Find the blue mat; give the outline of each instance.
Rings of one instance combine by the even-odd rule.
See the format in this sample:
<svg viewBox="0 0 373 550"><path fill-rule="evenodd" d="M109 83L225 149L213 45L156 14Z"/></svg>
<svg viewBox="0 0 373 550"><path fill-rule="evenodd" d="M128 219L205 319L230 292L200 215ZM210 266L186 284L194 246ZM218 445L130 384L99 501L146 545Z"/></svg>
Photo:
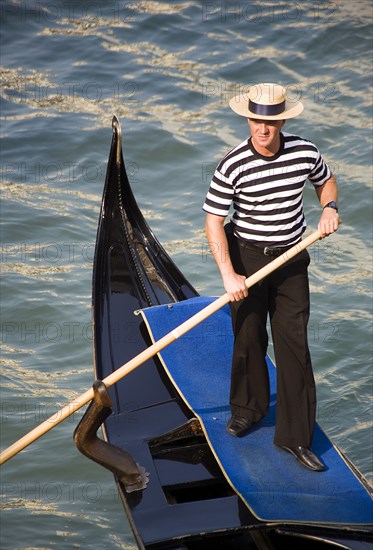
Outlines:
<svg viewBox="0 0 373 550"><path fill-rule="evenodd" d="M212 450L226 478L256 517L264 521L351 524L373 524L373 509L371 497L338 451L317 425L314 434L313 449L326 465L325 472L313 472L300 465L290 454L275 447L273 443L275 422L276 396L276 370L271 360L267 358L271 388L271 401L269 413L247 436L240 438L231 437L226 431L226 423L230 415L229 404L230 368L233 340L229 307L227 306L210 317L160 352L161 359L170 378L184 400L200 420ZM157 306L141 311L153 342L158 340L211 302L214 298L199 297L167 306Z"/></svg>

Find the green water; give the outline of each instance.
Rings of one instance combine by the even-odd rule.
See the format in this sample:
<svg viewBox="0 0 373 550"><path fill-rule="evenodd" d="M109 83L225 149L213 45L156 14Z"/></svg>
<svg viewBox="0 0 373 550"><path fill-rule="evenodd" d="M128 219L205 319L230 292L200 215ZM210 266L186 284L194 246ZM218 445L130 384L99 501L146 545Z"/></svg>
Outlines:
<svg viewBox="0 0 373 550"><path fill-rule="evenodd" d="M116 113L122 123L125 158L134 192L154 232L200 294L220 295L223 291L218 271L206 250L202 205L214 167L224 153L247 136L246 122L226 108L228 98L254 82L279 81L306 104L303 116L288 123L286 129L315 141L334 170L340 186L340 207L343 224L337 234L311 248L312 317L310 324L310 341L318 392L318 420L324 430L368 478L372 481L372 348L371 344L372 282L371 56L371 4L367 1L316 2L278 2L139 1L135 2L3 2L0 7L2 18L2 182L2 318L1 438L4 449L91 385L93 376L91 345L91 274L96 228L111 136L111 114ZM72 433L82 413L77 413L1 468L2 509L1 549L133 548L133 540L111 475L81 456L72 443ZM311 185L304 195L309 231L316 229L320 209Z"/></svg>

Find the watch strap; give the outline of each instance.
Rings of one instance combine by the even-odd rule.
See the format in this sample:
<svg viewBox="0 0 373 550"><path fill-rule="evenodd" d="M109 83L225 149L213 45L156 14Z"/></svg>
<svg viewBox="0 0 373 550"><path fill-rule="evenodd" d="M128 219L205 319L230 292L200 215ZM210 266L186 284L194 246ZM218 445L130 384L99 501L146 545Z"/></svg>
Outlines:
<svg viewBox="0 0 373 550"><path fill-rule="evenodd" d="M329 202L323 206L323 210L324 209L327 207L332 208L336 210L338 213L338 209L337 204L335 201L331 201Z"/></svg>

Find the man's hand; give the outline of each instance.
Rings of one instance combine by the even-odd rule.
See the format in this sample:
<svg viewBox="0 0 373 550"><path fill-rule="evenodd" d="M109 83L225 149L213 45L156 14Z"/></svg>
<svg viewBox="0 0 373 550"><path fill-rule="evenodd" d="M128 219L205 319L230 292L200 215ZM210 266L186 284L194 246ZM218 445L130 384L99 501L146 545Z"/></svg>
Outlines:
<svg viewBox="0 0 373 550"><path fill-rule="evenodd" d="M224 285L225 289L228 294L231 302L243 300L243 299L248 296L248 290L245 284L246 277L234 272L228 275L224 275L223 280Z"/></svg>
<svg viewBox="0 0 373 550"><path fill-rule="evenodd" d="M318 226L318 230L319 228L321 235L321 239L331 234L337 230L340 222L340 219L337 211L330 207L326 207L323 211Z"/></svg>

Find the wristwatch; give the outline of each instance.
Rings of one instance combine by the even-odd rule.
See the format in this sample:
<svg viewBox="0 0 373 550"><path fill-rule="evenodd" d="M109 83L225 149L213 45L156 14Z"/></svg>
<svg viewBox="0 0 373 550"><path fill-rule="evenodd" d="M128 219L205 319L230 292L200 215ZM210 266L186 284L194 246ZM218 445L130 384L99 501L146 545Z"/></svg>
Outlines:
<svg viewBox="0 0 373 550"><path fill-rule="evenodd" d="M330 201L332 202L329 202L323 206L323 210L324 209L327 207L332 208L336 210L337 213L338 211L337 203L334 201Z"/></svg>

